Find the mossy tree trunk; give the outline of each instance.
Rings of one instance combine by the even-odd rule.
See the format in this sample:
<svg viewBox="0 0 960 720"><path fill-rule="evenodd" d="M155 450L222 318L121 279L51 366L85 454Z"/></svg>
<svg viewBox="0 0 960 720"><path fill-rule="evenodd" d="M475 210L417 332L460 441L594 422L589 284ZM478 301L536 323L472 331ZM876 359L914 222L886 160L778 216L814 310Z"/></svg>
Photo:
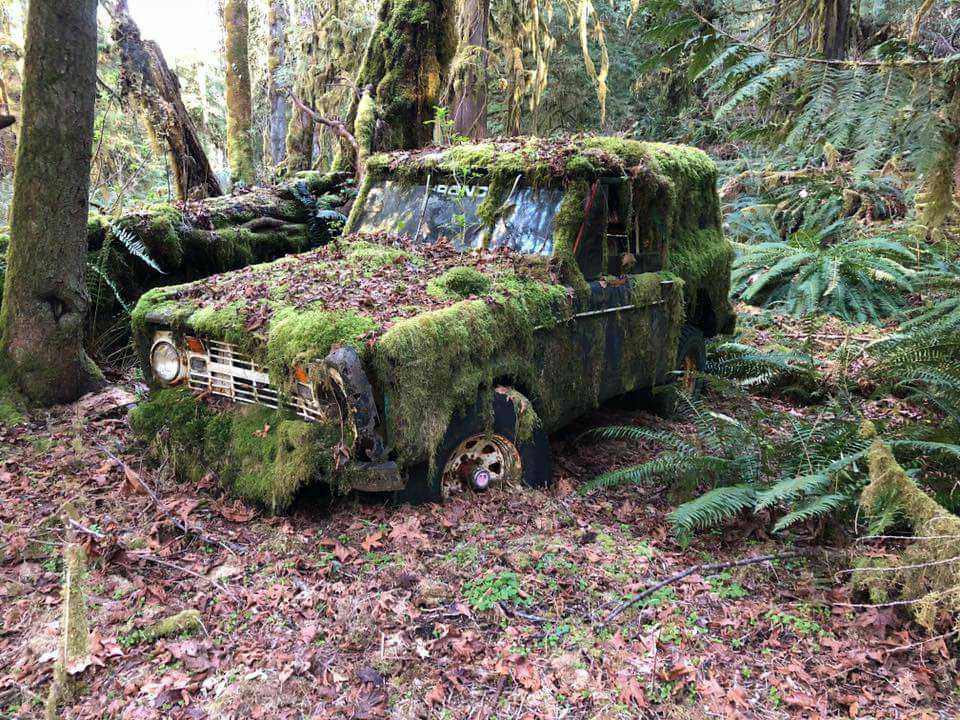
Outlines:
<svg viewBox="0 0 960 720"><path fill-rule="evenodd" d="M249 57L249 17L247 0L226 0L223 11L226 43L226 58L227 152L233 181L250 187L255 183L255 169L252 139L252 100Z"/></svg>
<svg viewBox="0 0 960 720"><path fill-rule="evenodd" d="M297 0L296 18L300 41L297 53L297 69L293 92L308 106L314 106L316 99L316 82L319 39L316 22L316 10L312 0ZM292 108L286 136L286 155L285 168L289 174L311 169L313 165L314 143L316 124L312 116L294 104Z"/></svg>
<svg viewBox="0 0 960 720"><path fill-rule="evenodd" d="M379 13L378 22L359 73L357 86L372 88L375 109L370 118L370 127L357 126L356 134L370 137L369 148L374 152L418 148L428 145L433 139L434 129L429 123L433 118L457 46L456 13L452 0L383 0ZM358 100L351 115L351 121L355 120Z"/></svg>
<svg viewBox="0 0 960 720"><path fill-rule="evenodd" d="M196 129L182 101L179 82L175 74L170 70L158 45L151 41L142 41L139 29L129 14L126 0L102 3L115 22L112 34L121 61L121 90L124 96L132 96L141 107L150 130L159 147L165 147L178 195L181 200L206 198L221 195L222 189L212 169Z"/></svg>
<svg viewBox="0 0 960 720"><path fill-rule="evenodd" d="M821 0L820 8L820 49L826 59L841 60L846 58L852 30L851 21L852 4L850 0Z"/></svg>
<svg viewBox="0 0 960 720"><path fill-rule="evenodd" d="M17 154L11 221L11 231L0 323L0 354L7 373L31 400L43 405L72 401L96 385L100 377L82 348L83 323L90 299L84 281L87 244L88 193L93 140L96 91L97 42L97 0L32 0L29 5L25 55L21 133Z"/></svg>
<svg viewBox="0 0 960 720"><path fill-rule="evenodd" d="M0 3L0 115L18 115L20 103L20 83L19 62L22 56L22 50L13 39L9 3ZM16 149L17 135L13 126L0 131L0 174L6 175L13 171Z"/></svg>
<svg viewBox="0 0 960 720"><path fill-rule="evenodd" d="M939 135L939 155L935 164L926 174L923 190L918 196L917 203L920 210L921 223L932 237L940 235L944 226L953 215L960 213L960 69L947 74L945 81L945 100L938 117Z"/></svg>
<svg viewBox="0 0 960 720"><path fill-rule="evenodd" d="M490 13L490 0L462 0L459 23L460 31L460 46L453 81L454 99L453 116L455 133L476 140L484 139L487 135L487 95L486 88L488 63L488 40Z"/></svg>
<svg viewBox="0 0 960 720"><path fill-rule="evenodd" d="M282 77L287 61L287 41L286 36L289 25L290 18L287 0L270 0L268 20L269 24L270 44L268 63L268 98L270 106L268 149L270 159L274 167L280 166L286 154L286 136L290 118L291 104L288 97L289 87Z"/></svg>

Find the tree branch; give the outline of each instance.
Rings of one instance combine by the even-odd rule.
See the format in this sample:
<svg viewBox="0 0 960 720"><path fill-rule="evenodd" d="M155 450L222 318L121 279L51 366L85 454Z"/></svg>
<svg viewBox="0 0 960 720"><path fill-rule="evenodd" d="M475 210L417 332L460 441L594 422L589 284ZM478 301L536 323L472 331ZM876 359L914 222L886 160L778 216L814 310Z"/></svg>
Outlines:
<svg viewBox="0 0 960 720"><path fill-rule="evenodd" d="M348 143L355 155L357 162L357 166L359 169L359 161L361 152L359 144L355 136L350 131L345 122L336 118L327 118L322 116L306 104L295 93L291 92L288 94L300 111L308 115L316 122L326 127L335 133L339 137Z"/></svg>
<svg viewBox="0 0 960 720"><path fill-rule="evenodd" d="M673 575L653 585L623 602L604 618L604 624L611 622L628 609L652 595L661 589L696 573L712 575L727 569L769 562L777 560L807 556L812 554L812 550L795 550L720 563L695 565Z"/></svg>

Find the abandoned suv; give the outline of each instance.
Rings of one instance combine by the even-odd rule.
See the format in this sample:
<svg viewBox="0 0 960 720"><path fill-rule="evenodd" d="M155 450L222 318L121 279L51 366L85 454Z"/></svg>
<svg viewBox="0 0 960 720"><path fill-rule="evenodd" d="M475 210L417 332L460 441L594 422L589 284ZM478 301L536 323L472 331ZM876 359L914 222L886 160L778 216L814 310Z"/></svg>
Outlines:
<svg viewBox="0 0 960 720"><path fill-rule="evenodd" d="M728 300L731 248L722 236L715 164L697 149L613 138L587 138L559 142L534 140L465 145L372 157L342 238L320 249L181 286L162 288L144 295L132 317L138 349L156 392L133 413L133 427L166 448L181 476L197 479L212 471L237 495L278 511L289 505L296 491L319 479L342 491L386 492L408 500L436 499L493 486L544 486L552 476L548 433L615 396L635 398L680 379L691 391L704 354L704 338L732 330L735 319Z"/></svg>

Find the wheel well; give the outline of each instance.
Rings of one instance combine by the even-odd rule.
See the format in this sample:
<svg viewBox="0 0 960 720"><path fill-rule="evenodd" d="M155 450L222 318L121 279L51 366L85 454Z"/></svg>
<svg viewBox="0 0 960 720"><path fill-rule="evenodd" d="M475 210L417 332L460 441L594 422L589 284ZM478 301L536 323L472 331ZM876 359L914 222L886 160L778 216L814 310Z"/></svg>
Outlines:
<svg viewBox="0 0 960 720"><path fill-rule="evenodd" d="M689 317L688 324L698 328L708 338L716 336L718 331L716 314L710 301L709 297L706 293L700 292L697 295L694 305L694 311Z"/></svg>

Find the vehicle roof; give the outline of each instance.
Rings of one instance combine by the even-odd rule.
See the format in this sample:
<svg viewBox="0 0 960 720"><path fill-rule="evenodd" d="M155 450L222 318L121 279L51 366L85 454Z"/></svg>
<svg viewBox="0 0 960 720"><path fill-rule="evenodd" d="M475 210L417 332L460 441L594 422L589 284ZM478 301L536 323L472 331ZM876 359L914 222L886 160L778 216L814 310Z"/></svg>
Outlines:
<svg viewBox="0 0 960 720"><path fill-rule="evenodd" d="M431 174L454 176L461 180L523 175L531 184L544 185L571 179L597 179L605 177L634 177L672 175L677 171L691 181L696 182L716 176L716 166L706 154L696 148L662 143L647 142L612 136L579 136L557 139L523 138L500 139L474 144L463 144L389 153L373 156L368 161L367 169L372 178L416 180Z"/></svg>

